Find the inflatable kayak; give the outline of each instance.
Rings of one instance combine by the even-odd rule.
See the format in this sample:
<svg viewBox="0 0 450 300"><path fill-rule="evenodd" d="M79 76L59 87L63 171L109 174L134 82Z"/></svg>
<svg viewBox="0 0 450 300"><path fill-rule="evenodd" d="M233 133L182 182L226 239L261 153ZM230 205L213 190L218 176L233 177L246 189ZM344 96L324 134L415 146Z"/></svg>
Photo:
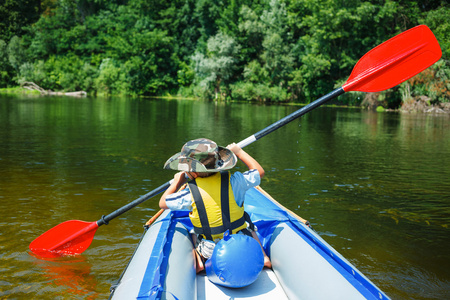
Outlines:
<svg viewBox="0 0 450 300"><path fill-rule="evenodd" d="M264 268L253 283L243 288L230 288L211 283L204 271L196 275L192 241L189 232L192 227L187 213L166 211L150 226L146 230L128 265L116 285L111 288L111 299L178 299L182 300L195 299L323 299L390 299L384 293L319 236L316 232L306 225L304 220L285 208L259 187L247 191L245 209L258 229L257 233L266 252L271 257L272 269Z"/></svg>

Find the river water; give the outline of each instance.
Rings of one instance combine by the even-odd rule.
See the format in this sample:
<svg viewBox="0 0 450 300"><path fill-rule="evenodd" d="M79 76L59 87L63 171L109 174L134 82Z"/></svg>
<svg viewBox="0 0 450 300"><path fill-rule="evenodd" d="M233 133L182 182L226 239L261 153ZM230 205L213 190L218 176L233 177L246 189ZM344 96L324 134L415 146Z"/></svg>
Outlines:
<svg viewBox="0 0 450 300"><path fill-rule="evenodd" d="M201 137L211 138L221 145L238 142L298 109L298 106L268 106L243 103L216 103L195 101L112 98L108 99L82 98L0 96L0 299L105 299L130 258L143 231L142 225L158 210L158 197L149 200L98 229L91 245L82 255L55 259L41 259L32 255L28 249L30 242L44 232L64 221L77 219L94 222L171 179L174 172L162 170L163 163L188 140ZM261 186L282 204L309 221L321 236L393 299L450 299L450 118L446 115L377 113L345 108L318 108L245 148L262 164L267 172ZM236 169L245 170L240 163Z"/></svg>

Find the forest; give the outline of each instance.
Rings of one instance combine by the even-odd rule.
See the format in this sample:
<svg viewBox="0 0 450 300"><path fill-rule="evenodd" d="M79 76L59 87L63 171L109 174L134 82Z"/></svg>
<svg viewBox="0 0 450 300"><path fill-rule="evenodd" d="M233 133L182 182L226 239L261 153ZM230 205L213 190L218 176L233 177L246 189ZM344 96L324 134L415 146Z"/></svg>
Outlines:
<svg viewBox="0 0 450 300"><path fill-rule="evenodd" d="M27 82L33 82L45 89L59 91L85 91L91 95L175 96L222 100L308 103L342 85L361 56L380 43L401 32L420 24L429 26L441 45L443 56L437 63L420 74L394 88L376 95L376 104L388 108L397 108L405 102L421 97L431 103L450 103L450 7L447 1L431 0L411 1L371 0L367 1L345 0L100 0L4 0L0 5L0 88L15 87ZM345 105L359 105L366 99L362 93L348 93L334 102Z"/></svg>

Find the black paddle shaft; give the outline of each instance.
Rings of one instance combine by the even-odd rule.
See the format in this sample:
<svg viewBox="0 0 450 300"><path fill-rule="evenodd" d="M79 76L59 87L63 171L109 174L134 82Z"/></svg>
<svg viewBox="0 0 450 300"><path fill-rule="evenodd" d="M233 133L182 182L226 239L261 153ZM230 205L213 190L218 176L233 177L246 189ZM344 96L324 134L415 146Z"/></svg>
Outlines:
<svg viewBox="0 0 450 300"><path fill-rule="evenodd" d="M337 89L307 105L285 117L265 128L253 135L242 141L237 144L242 148L261 138L274 131L296 119L327 102L330 100L335 98L344 93L345 93L344 89L341 87Z"/></svg>
<svg viewBox="0 0 450 300"><path fill-rule="evenodd" d="M296 119L321 105L332 99L337 97L342 94L345 93L344 89L341 87L320 98L289 115L276 122L253 135L237 144L242 148L257 140ZM166 190L170 185L170 181L169 181L137 199L111 213L103 217L97 221L98 226L107 225L109 221L117 217L145 201Z"/></svg>
<svg viewBox="0 0 450 300"><path fill-rule="evenodd" d="M130 210L136 206L147 200L164 191L170 186L170 181L169 181L146 194L131 202L126 205L107 215L102 217L101 219L97 221L98 226L100 226L104 224L106 225L110 222L109 221L113 219Z"/></svg>

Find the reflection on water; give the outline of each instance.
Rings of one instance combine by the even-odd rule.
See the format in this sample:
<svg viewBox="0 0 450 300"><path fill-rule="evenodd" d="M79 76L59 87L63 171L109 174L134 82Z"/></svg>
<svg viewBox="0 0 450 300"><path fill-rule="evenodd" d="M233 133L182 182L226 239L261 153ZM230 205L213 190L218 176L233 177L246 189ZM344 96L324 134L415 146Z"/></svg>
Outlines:
<svg viewBox="0 0 450 300"><path fill-rule="evenodd" d="M294 111L298 107L213 103L171 100L37 98L10 98L0 96L0 202L2 206L0 221L0 298L75 299L107 299L110 287L118 279L142 233L142 225L158 210L157 196L98 229L92 244L83 255L61 259L41 260L29 254L28 245L37 236L64 221L76 219L92 222L128 203L171 179L174 173L161 168L168 157L178 151L187 140L202 137L214 139L221 145L242 140ZM351 109L319 108L249 146L247 150L264 166L266 173L262 186L277 200L312 223L315 229L334 247L394 299L446 299L450 290L449 257L450 185L450 121L448 116L438 116L386 113L380 114ZM240 162L236 168L243 171L244 167Z"/></svg>
<svg viewBox="0 0 450 300"><path fill-rule="evenodd" d="M61 287L66 294L70 295L74 298L91 299L96 299L99 295L95 292L97 284L97 280L95 276L91 274L91 265L85 256L78 255L69 257L48 259L44 259L40 257L33 260L33 263L36 267L41 269L40 273L44 274L45 281L56 288ZM34 255L30 251L30 255Z"/></svg>

